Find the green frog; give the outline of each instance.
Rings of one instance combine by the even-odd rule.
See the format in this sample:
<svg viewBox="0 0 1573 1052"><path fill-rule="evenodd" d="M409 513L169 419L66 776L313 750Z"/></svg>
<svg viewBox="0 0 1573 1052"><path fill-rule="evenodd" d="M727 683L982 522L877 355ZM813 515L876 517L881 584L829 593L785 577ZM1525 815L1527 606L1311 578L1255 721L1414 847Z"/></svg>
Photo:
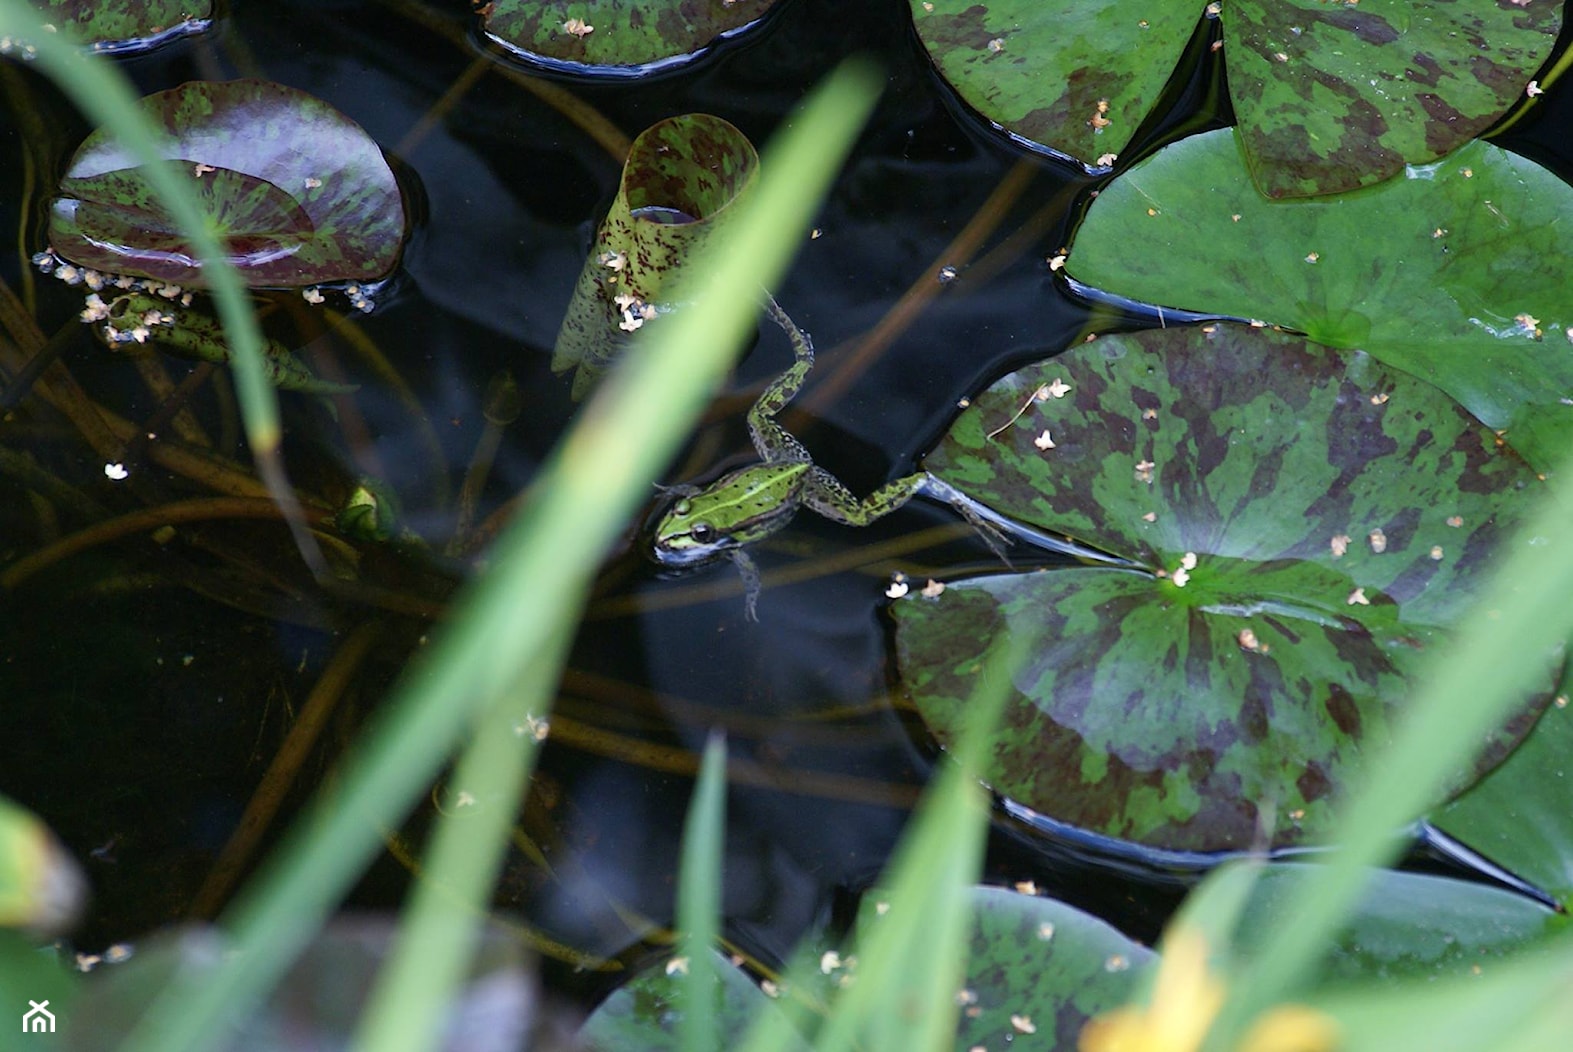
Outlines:
<svg viewBox="0 0 1573 1052"><path fill-rule="evenodd" d="M922 471L891 481L861 500L833 475L814 464L806 447L775 418L799 391L815 362L811 338L767 295L766 312L787 333L794 351L794 364L765 388L747 416L750 435L762 462L733 471L707 486L673 487L676 498L660 517L654 531L654 557L663 566L686 567L726 557L735 564L745 584L745 617L756 622L760 581L758 569L744 548L783 529L803 505L833 521L852 526L864 526L904 506L916 493L923 492L952 503L997 551L1001 535L972 511L958 492Z"/></svg>

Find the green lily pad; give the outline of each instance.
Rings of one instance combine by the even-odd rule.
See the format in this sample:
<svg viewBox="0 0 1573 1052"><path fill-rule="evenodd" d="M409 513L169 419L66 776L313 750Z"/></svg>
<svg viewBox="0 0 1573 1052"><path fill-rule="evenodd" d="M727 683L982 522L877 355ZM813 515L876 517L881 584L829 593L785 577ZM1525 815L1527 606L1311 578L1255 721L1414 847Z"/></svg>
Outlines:
<svg viewBox="0 0 1573 1052"><path fill-rule="evenodd" d="M1553 911L1523 895L1471 882L1409 872L1381 871L1369 875L1365 892L1332 943L1318 976L1318 986L1396 979L1433 980L1451 975L1464 975L1480 965L1500 960L1545 937L1557 923ZM1262 869L1235 933L1235 947L1246 961L1259 954L1261 937L1311 893L1323 870L1315 864L1273 864Z"/></svg>
<svg viewBox="0 0 1573 1052"><path fill-rule="evenodd" d="M635 74L689 60L719 39L736 34L759 20L776 0L734 0L728 3L678 0L494 0L483 8L483 28L489 37L528 60L589 73Z"/></svg>
<svg viewBox="0 0 1573 1052"><path fill-rule="evenodd" d="M1230 96L1259 186L1271 197L1330 194L1380 182L1409 165L1433 161L1477 135L1523 98L1529 81L1551 52L1560 28L1561 5L1537 2L1524 5L1486 0L1366 0L1361 4L1307 0L1232 0L1221 7ZM1061 4L1039 0L910 0L916 29L941 73L970 106L1012 134L1097 167L1109 165L1148 117L1196 26L1197 4L1172 0L1078 0Z"/></svg>
<svg viewBox="0 0 1573 1052"><path fill-rule="evenodd" d="M1276 197L1329 194L1372 184L1402 172L1406 164L1423 164L1441 157L1485 131L1525 96L1527 84L1551 53L1561 26L1561 4L1488 0L1365 0L1359 4L1318 0L1231 0L1223 5L1226 68L1231 99L1253 175L1265 194Z"/></svg>
<svg viewBox="0 0 1573 1052"><path fill-rule="evenodd" d="M212 0L35 0L33 5L40 19L71 39L102 53L121 54L145 51L178 37L207 30L212 18Z"/></svg>
<svg viewBox="0 0 1573 1052"><path fill-rule="evenodd" d="M1554 896L1566 906L1573 906L1573 717L1566 700L1573 685L1572 675L1562 680L1556 706L1549 708L1525 741L1506 761L1468 791L1430 816L1433 824L1509 871Z"/></svg>
<svg viewBox="0 0 1573 1052"><path fill-rule="evenodd" d="M1565 221L1573 211L1573 189L1535 163L1484 143L1472 143L1439 163L1409 170L1405 177L1344 198L1270 203L1254 192L1234 133L1228 129L1184 139L1147 159L1103 189L1076 236L1066 269L1075 279L1113 294L1164 306L1261 320L1300 331L1324 345L1362 349L1385 363L1427 378L1493 428L1506 429L1510 443L1538 470L1551 471L1573 445L1573 271Z"/></svg>
<svg viewBox="0 0 1573 1052"><path fill-rule="evenodd" d="M955 734L984 649L1003 632L1027 638L1033 657L1014 677L1016 696L999 730L986 778L997 791L1044 815L1100 834L1180 852L1242 849L1257 837L1264 808L1276 816L1271 842L1281 847L1317 839L1327 831L1335 798L1357 772L1366 745L1385 743L1419 666L1478 592L1487 563L1510 538L1539 482L1518 456L1436 388L1359 352L1339 351L1271 330L1222 323L1105 337L1003 378L972 402L925 464L930 472L1009 518L1084 541L1132 565L999 574L951 583L941 595L896 602L898 666L918 709L943 745ZM1500 760L1527 731L1546 698L1538 697L1491 737L1476 767L1454 777L1455 791Z"/></svg>
<svg viewBox="0 0 1573 1052"><path fill-rule="evenodd" d="M224 82L192 82L142 99L143 111L167 136L161 153L190 185L236 266L250 286L290 288L328 282L369 282L386 276L398 261L407 228L401 195L393 174L376 143L360 127L325 102L290 87L259 79ZM72 159L51 212L48 236L54 254L81 266L188 286L204 285L197 256L138 166L107 131L101 128L89 135Z"/></svg>
<svg viewBox="0 0 1573 1052"><path fill-rule="evenodd" d="M682 996L680 986L687 976L681 970L657 967L645 971L610 994L587 1019L578 1035L581 1047L591 1052L623 1052L628 1049L643 1052L678 1052L682 1047L679 1039ZM715 953L715 973L718 979L715 995L717 1027L729 1048L741 1047L744 1035L760 1013L775 1010L774 1002L762 992L742 970L720 955ZM787 1044L788 1052L806 1052L808 1045L798 1039Z"/></svg>
<svg viewBox="0 0 1573 1052"><path fill-rule="evenodd" d="M1199 5L1185 0L1106 0L1060 4L1038 0L996 0L986 5L966 0L910 0L917 32L942 75L975 110L1012 134L1097 167L1106 167L1125 147L1157 101L1196 25Z"/></svg>
<svg viewBox="0 0 1573 1052"><path fill-rule="evenodd" d="M559 330L551 365L555 373L576 369L571 396L579 400L621 355L637 330L674 308L672 289L702 246L721 231L758 176L758 155L746 136L726 120L706 114L686 114L658 122L635 138L621 177L618 193L600 226Z"/></svg>

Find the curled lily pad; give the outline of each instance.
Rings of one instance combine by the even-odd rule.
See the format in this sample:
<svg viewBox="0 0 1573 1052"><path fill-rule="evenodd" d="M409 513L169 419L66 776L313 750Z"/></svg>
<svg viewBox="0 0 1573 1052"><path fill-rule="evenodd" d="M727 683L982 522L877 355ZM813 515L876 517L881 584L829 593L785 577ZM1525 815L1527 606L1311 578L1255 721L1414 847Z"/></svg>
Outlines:
<svg viewBox="0 0 1573 1052"><path fill-rule="evenodd" d="M1364 350L1381 361L1429 379L1493 428L1506 429L1509 442L1538 470L1551 471L1573 445L1573 274L1565 219L1573 210L1573 188L1534 163L1485 143L1473 143L1436 164L1409 169L1405 177L1342 199L1266 202L1253 190L1232 129L1184 139L1145 160L1101 191L1073 243L1066 270L1077 280L1131 299L1189 310L1258 319L1303 332L1323 344Z"/></svg>
<svg viewBox="0 0 1573 1052"><path fill-rule="evenodd" d="M192 82L142 99L143 112L167 135L161 153L187 180L244 279L253 287L295 287L319 283L372 281L387 275L397 263L407 227L398 185L378 146L360 127L325 102L290 87L259 79L224 82ZM204 285L195 253L135 162L108 132L99 128L86 139L72 160L50 214L49 241L54 254L79 265L188 286Z"/></svg>
<svg viewBox="0 0 1573 1052"><path fill-rule="evenodd" d="M123 54L145 51L178 37L206 30L212 21L212 0L36 0L33 5L40 20L46 25L97 52Z"/></svg>
<svg viewBox="0 0 1573 1052"><path fill-rule="evenodd" d="M671 291L683 269L707 241L717 235L758 176L758 156L750 141L728 121L705 114L687 114L662 121L641 132L632 145L617 193L579 277L553 350L552 369L560 373L577 367L571 394L580 399L623 351L634 332L672 307Z"/></svg>
<svg viewBox="0 0 1573 1052"><path fill-rule="evenodd" d="M1412 164L1431 162L1480 134L1523 98L1530 80L1550 54L1560 28L1562 4L1485 0L1367 0L1361 4L1312 0L1231 0L1221 6L1230 97L1253 173L1263 192L1272 197L1326 195L1376 183ZM1010 133L1095 166L1110 164L1148 116L1194 30L1200 4L1179 0L990 0L910 0L917 31L942 74L972 107Z"/></svg>
<svg viewBox="0 0 1573 1052"><path fill-rule="evenodd" d="M1006 377L975 399L926 462L928 470L1005 516L1080 540L1129 562L1130 566L1008 573L951 583L938 597L913 597L894 604L900 672L923 718L943 744L956 732L985 648L1003 632L1030 640L1033 657L1014 677L1015 699L1000 728L986 777L998 792L1046 816L1097 833L1179 852L1237 849L1251 845L1266 811L1277 815L1272 842L1293 845L1325 834L1336 797L1357 773L1367 745L1385 743L1427 652L1443 644L1540 484L1521 458L1435 387L1356 352L1342 352L1262 328L1221 324L1102 338ZM1540 695L1491 737L1474 770L1455 775L1454 791L1500 760L1527 731L1546 699ZM1547 687L1560 659L1547 655Z"/></svg>
<svg viewBox="0 0 1573 1052"><path fill-rule="evenodd" d="M759 20L776 0L732 0L726 3L678 0L494 0L482 9L485 34L511 51L531 61L590 73L631 75L687 61L719 39L740 32Z"/></svg>

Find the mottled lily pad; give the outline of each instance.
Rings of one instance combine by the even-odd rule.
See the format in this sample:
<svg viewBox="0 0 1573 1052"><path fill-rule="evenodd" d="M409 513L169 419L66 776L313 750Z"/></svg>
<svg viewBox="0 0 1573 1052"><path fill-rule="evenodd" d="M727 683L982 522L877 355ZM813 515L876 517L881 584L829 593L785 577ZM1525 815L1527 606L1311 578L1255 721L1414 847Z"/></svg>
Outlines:
<svg viewBox="0 0 1573 1052"><path fill-rule="evenodd" d="M681 967L651 968L616 989L588 1018L578 1034L579 1046L590 1052L618 1052L635 1049L645 1052L679 1052L683 1047L679 1038L683 996L680 986L687 978ZM744 1036L759 1014L776 1010L774 1004L741 969L719 954L715 954L715 997L717 1025L726 1042L725 1047L741 1047ZM806 1052L807 1043L793 1040L786 1046L789 1052Z"/></svg>
<svg viewBox="0 0 1573 1052"><path fill-rule="evenodd" d="M1551 53L1561 26L1562 4L1489 0L1365 0L1360 4L1314 0L1229 0L1223 7L1226 66L1231 99L1253 175L1264 192L1273 197L1327 194L1368 185L1402 172L1406 164L1433 162L1486 130L1524 97L1529 81Z"/></svg>
<svg viewBox="0 0 1573 1052"><path fill-rule="evenodd" d="M1478 135L1524 97L1528 84L1550 53L1560 28L1561 4L1476 0L1367 0L1360 4L1311 0L1232 0L1221 7L1230 96L1258 185L1271 197L1331 194L1378 182L1413 164L1433 161ZM911 0L915 25L937 67L967 103L1008 132L1096 167L1108 165L1148 117L1196 26L1199 4L1174 0L1079 0L1060 4L1043 0Z"/></svg>
<svg viewBox="0 0 1573 1052"><path fill-rule="evenodd" d="M208 29L212 15L212 0L35 0L33 5L40 19L71 39L102 53L121 54L145 51L173 39Z"/></svg>
<svg viewBox="0 0 1573 1052"><path fill-rule="evenodd" d="M581 399L625 349L634 333L676 306L671 300L673 286L704 244L718 235L758 176L758 156L748 138L726 120L706 114L687 114L658 122L636 137L623 171L618 193L600 226L560 328L551 363L555 373L575 369L572 397Z"/></svg>
<svg viewBox="0 0 1573 1052"><path fill-rule="evenodd" d="M1436 388L1358 352L1339 351L1269 329L1222 324L1104 337L1006 377L972 402L924 465L942 479L1010 518L1077 538L1131 565L1006 573L951 583L939 597L914 596L894 604L900 672L922 716L943 744L956 732L985 648L1003 632L1027 638L1034 656L1014 677L1016 697L998 734L986 778L998 792L1046 816L1100 834L1173 851L1211 851L1249 847L1270 812L1274 845L1305 843L1327 833L1333 805L1369 746L1384 744L1428 652L1442 645L1541 484L1516 453ZM1490 738L1475 770L1456 774L1454 791L1500 760L1529 728L1545 699L1537 696ZM1557 659L1547 656L1547 687Z"/></svg>
<svg viewBox="0 0 1573 1052"><path fill-rule="evenodd" d="M718 40L739 33L758 21L773 5L776 0L736 0L726 3L701 0L495 0L483 8L483 27L488 36L524 59L550 66L603 75L629 75L648 72L690 60Z"/></svg>
<svg viewBox="0 0 1573 1052"><path fill-rule="evenodd" d="M1087 1019L1121 1005L1136 993L1158 956L1093 916L1059 902L1000 888L980 887L972 891L973 925L956 1047L1076 1049L1078 1035ZM859 928L885 922L872 901L860 912Z"/></svg>
<svg viewBox="0 0 1573 1052"><path fill-rule="evenodd" d="M1089 167L1107 167L1125 147L1157 101L1196 25L1200 5L1189 0L1099 0L1059 4L1048 0L996 0L986 5L966 0L910 0L918 33L939 71L964 100L986 118L1020 139L1076 159Z"/></svg>
<svg viewBox="0 0 1573 1052"><path fill-rule="evenodd" d="M167 134L161 153L190 185L244 279L253 287L292 287L331 282L366 282L385 277L397 263L407 227L398 185L378 146L360 127L325 102L290 87L259 79L224 82L193 82L142 99L144 113ZM79 265L188 286L204 285L196 254L136 163L103 128L89 135L72 159L51 212L48 241L56 255Z"/></svg>
<svg viewBox="0 0 1573 1052"><path fill-rule="evenodd" d="M1432 165L1408 169L1405 177L1342 199L1266 202L1252 189L1234 132L1227 129L1182 140L1145 160L1102 191L1076 236L1066 269L1076 280L1129 299L1189 310L1255 319L1304 332L1325 345L1363 349L1379 360L1433 381L1492 428L1506 429L1508 441L1539 471L1554 470L1573 441L1573 230L1573 189L1542 167L1490 145L1477 142Z"/></svg>

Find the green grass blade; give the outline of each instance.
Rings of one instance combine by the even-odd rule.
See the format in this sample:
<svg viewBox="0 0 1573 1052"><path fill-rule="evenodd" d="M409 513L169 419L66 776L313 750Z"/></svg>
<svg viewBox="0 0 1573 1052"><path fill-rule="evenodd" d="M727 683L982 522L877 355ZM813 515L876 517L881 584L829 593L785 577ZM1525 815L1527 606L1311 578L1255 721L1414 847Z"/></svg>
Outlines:
<svg viewBox="0 0 1573 1052"><path fill-rule="evenodd" d="M509 842L509 832L539 747L527 717L548 711L572 637L564 627L523 675L517 691L503 695L483 719L450 778L449 808L437 821L418 884L406 912L393 953L370 996L353 1047L388 1052L436 1047L445 1015L465 977ZM465 793L472 802L454 802L457 795Z"/></svg>
<svg viewBox="0 0 1573 1052"><path fill-rule="evenodd" d="M724 841L726 779L726 749L724 736L713 732L707 743L686 820L679 875L677 925L680 932L677 953L687 961L687 973L681 985L682 995L678 1030L679 1046L687 1052L717 1052L722 1046L717 1026L716 996L719 991L716 953L721 907L721 876Z"/></svg>
<svg viewBox="0 0 1573 1052"><path fill-rule="evenodd" d="M855 978L834 1003L814 1043L816 1052L845 1052L852 1049L899 1049L903 1052L937 1052L954 1047L958 1008L954 995L962 986L971 931L970 888L979 880L989 819L989 797L979 779L989 740L1010 693L1012 670L1020 667L1026 652L1016 641L998 640L983 663L969 706L968 721L957 747L927 790L882 879L888 911L869 936L860 943ZM744 1052L782 1052L796 1035L785 1013L767 1013L745 1039ZM800 962L787 977L787 987L812 987L815 961Z"/></svg>
<svg viewBox="0 0 1573 1052"><path fill-rule="evenodd" d="M265 376L262 357L263 340L242 281L204 217L191 191L177 180L156 149L161 136L143 114L128 80L110 60L85 53L55 33L41 30L42 16L23 0L0 0L0 35L22 36L37 47L37 63L82 111L103 127L112 129L118 141L143 164L149 182L195 248L231 348L238 393L250 444L259 453L277 449L280 433L277 399Z"/></svg>
<svg viewBox="0 0 1573 1052"><path fill-rule="evenodd" d="M650 338L609 378L543 468L538 481L539 498L499 540L492 569L469 590L453 617L438 633L424 660L406 676L346 763L335 788L322 794L226 917L238 951L206 982L176 982L161 995L124 1047L142 1052L173 1052L210 1046L226 1020L238 1016L264 996L382 844L379 830L399 822L430 782L465 728L544 654L561 626L577 617L591 574L721 380L756 315L758 288L779 280L877 93L879 78L864 65L843 66L816 91L766 155L757 195L726 241L696 273L695 306L645 328Z"/></svg>

